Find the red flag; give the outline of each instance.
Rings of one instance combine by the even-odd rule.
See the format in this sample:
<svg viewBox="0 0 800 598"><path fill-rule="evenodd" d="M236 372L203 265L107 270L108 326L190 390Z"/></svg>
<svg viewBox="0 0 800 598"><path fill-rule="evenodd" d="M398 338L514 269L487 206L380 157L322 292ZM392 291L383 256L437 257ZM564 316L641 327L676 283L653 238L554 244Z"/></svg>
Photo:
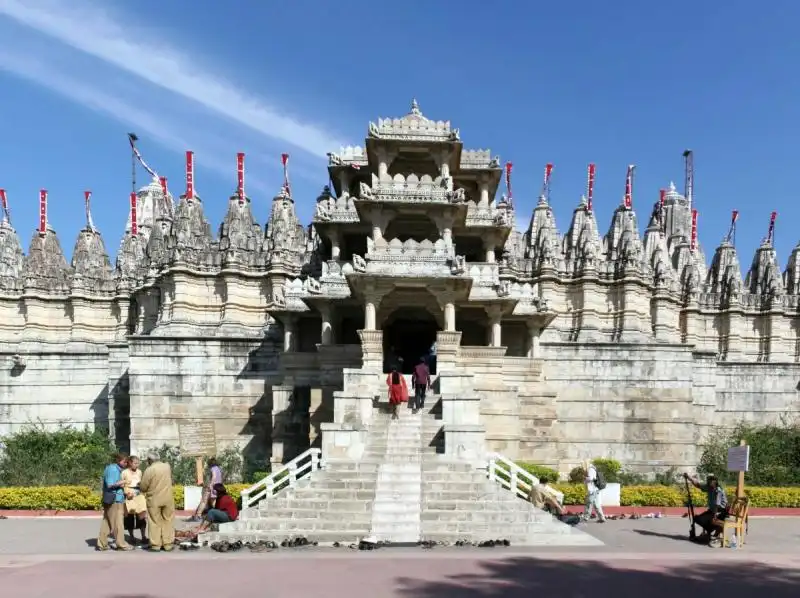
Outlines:
<svg viewBox="0 0 800 598"><path fill-rule="evenodd" d="M625 190L624 203L625 208L630 209L632 208L632 195L633 173L635 166L630 164L627 169Z"/></svg>
<svg viewBox="0 0 800 598"><path fill-rule="evenodd" d="M84 191L85 201L85 215L87 227L91 230L93 230L93 224L90 209L90 203L92 192L89 190Z"/></svg>
<svg viewBox="0 0 800 598"><path fill-rule="evenodd" d="M137 196L135 192L131 192L130 197L130 207L131 229L131 235L136 237L138 233L137 210Z"/></svg>
<svg viewBox="0 0 800 598"><path fill-rule="evenodd" d="M596 167L594 163L590 163L588 166L587 196L587 209L590 213L593 209L593 193L595 178Z"/></svg>
<svg viewBox="0 0 800 598"><path fill-rule="evenodd" d="M168 177L163 177L159 177L159 181L161 186L162 191L165 197L168 195L167 178Z"/></svg>
<svg viewBox="0 0 800 598"><path fill-rule="evenodd" d="M238 179L237 186L237 192L240 204L244 203L245 196L244 181L244 164L245 154L240 151L237 155L237 175Z"/></svg>
<svg viewBox="0 0 800 598"><path fill-rule="evenodd" d="M186 198L190 200L194 198L194 176L193 155L193 151L186 151Z"/></svg>
<svg viewBox="0 0 800 598"><path fill-rule="evenodd" d="M0 205L5 212L8 208L7 198L5 189L0 189Z"/></svg>
<svg viewBox="0 0 800 598"><path fill-rule="evenodd" d="M48 194L47 190L43 189L40 192L39 204L40 204L39 235L43 235L46 233L47 223L47 202Z"/></svg>
<svg viewBox="0 0 800 598"><path fill-rule="evenodd" d="M773 211L771 214L767 240L767 242L771 244L773 242L774 238L775 220L776 222L777 212Z"/></svg>
<svg viewBox="0 0 800 598"><path fill-rule="evenodd" d="M288 165L289 153L282 153L281 158L283 168L284 178L284 188L287 194L291 196L290 186L288 172Z"/></svg>
<svg viewBox="0 0 800 598"><path fill-rule="evenodd" d="M510 202L512 199L511 172L512 173L513 166L512 162L507 162L505 166L505 179L507 190L507 197Z"/></svg>
<svg viewBox="0 0 800 598"><path fill-rule="evenodd" d="M691 232L691 243L690 247L693 252L696 249L697 241L697 227L698 213L697 209L693 209L691 213L692 217Z"/></svg>

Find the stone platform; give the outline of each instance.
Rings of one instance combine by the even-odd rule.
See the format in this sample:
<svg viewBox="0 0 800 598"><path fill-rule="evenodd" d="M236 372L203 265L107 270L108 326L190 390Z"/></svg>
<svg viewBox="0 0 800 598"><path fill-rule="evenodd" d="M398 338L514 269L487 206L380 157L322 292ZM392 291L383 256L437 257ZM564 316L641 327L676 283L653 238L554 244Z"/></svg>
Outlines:
<svg viewBox="0 0 800 598"><path fill-rule="evenodd" d="M439 454L435 438L442 423L430 413L403 411L399 420L391 420L388 414L376 409L368 432L365 450L362 459L328 461L323 469L312 474L297 484L245 511L237 522L220 525L220 531L203 535L200 541L239 540L246 541L271 540L276 541L299 536L321 543L354 543L368 536L390 543L415 543L422 540L452 543L461 540L476 542L492 539L507 539L515 546L591 546L603 543L578 529L566 525L487 479L486 472L469 463Z"/></svg>

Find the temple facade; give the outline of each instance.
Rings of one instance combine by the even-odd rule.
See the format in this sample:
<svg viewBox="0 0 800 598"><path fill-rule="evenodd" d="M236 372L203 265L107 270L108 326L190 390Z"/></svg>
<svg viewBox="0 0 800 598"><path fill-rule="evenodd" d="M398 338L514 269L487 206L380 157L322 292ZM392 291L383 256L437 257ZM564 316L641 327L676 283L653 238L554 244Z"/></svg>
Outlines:
<svg viewBox="0 0 800 598"><path fill-rule="evenodd" d="M120 446L135 452L178 442L178 422L187 419L214 419L219 447L238 445L250 459L283 462L316 443L331 452L357 456L376 397L385 400L385 371L390 358L407 370L421 357L435 355L436 393L443 429L431 441L448 454L479 457L488 450L567 471L586 457L615 457L633 472L696 465L699 444L712 428L742 421L773 422L800 412L800 244L782 272L770 237L759 246L743 279L735 247L727 240L715 249L710 265L692 235L691 201L671 186L653 208L642 233L628 192L602 236L588 197L578 201L565 232L560 231L546 193L539 199L528 224L521 228L511 198L501 194L504 166L487 150L465 150L458 131L448 122L428 120L415 102L406 117L371 122L365 144L329 154L330 183L319 195L312 223L300 223L289 184L279 190L264 228L254 219L249 197L234 192L216 236L204 215L203 199L191 192L175 200L156 180L136 193L136 222L129 219L114 266L89 216L68 263L53 227L35 231L26 256L6 209L0 223L0 435L11 434L27 424L105 427Z"/></svg>

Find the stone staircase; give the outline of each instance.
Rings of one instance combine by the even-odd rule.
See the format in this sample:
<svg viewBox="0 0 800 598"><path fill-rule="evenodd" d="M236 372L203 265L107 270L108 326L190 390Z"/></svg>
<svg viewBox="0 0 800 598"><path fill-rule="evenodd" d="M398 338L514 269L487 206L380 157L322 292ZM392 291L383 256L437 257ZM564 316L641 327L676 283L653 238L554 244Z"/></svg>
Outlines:
<svg viewBox="0 0 800 598"><path fill-rule="evenodd" d="M488 478L486 471L442 455L436 439L441 437L441 423L429 409L416 414L403 407L398 420L392 420L384 406L373 411L364 454L360 460L329 462L321 469L243 512L239 521L219 526L221 531L205 534L200 540L278 541L299 536L321 543L354 543L367 536L396 544L415 543L425 540L453 543L459 540L478 542L491 539L507 539L514 545L598 545L602 543L583 531L563 524ZM434 406L439 399L434 394L425 401Z"/></svg>

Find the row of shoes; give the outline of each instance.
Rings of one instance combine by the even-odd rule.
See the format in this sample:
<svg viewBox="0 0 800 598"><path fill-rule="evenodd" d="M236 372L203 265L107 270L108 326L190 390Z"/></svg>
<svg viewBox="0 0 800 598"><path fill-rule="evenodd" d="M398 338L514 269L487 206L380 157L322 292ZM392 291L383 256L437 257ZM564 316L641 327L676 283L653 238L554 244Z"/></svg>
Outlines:
<svg viewBox="0 0 800 598"><path fill-rule="evenodd" d="M477 542L466 540L457 540L453 545L457 547L497 547L502 546L507 547L511 545L510 541L506 539L500 539L496 540L488 540L481 542ZM445 547L450 546L450 542L442 541L423 540L418 543L419 546L425 549L430 549L436 546L440 546Z"/></svg>
<svg viewBox="0 0 800 598"><path fill-rule="evenodd" d="M229 542L227 541L222 541L211 543L210 548L215 551L223 553L230 552L238 551L242 549L245 545L240 541Z"/></svg>
<svg viewBox="0 0 800 598"><path fill-rule="evenodd" d="M180 550L188 551L200 549L200 545L196 542L184 541L185 542L180 542L178 546Z"/></svg>

